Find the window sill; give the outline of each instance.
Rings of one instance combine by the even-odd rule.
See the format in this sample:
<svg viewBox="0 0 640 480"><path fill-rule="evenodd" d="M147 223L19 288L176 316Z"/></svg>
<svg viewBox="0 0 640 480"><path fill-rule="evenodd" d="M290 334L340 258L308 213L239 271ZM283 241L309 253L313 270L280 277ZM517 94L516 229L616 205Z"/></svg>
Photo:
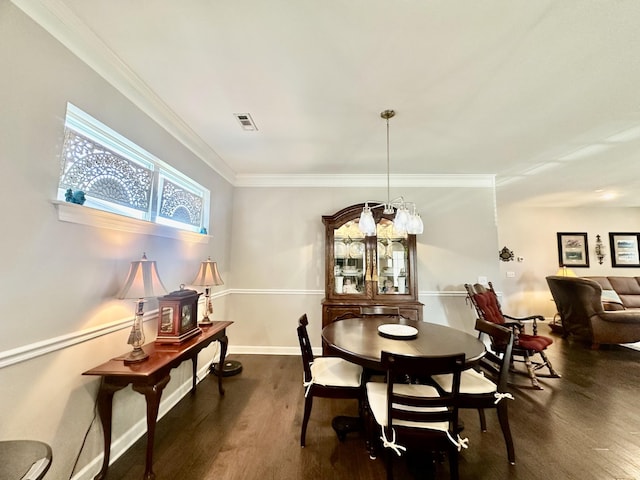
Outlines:
<svg viewBox="0 0 640 480"><path fill-rule="evenodd" d="M203 234L191 232L132 218L71 203L56 200L52 202L56 207L58 212L58 219L62 221L90 226L94 227L139 234L159 236L176 239L193 243L208 243L210 236Z"/></svg>

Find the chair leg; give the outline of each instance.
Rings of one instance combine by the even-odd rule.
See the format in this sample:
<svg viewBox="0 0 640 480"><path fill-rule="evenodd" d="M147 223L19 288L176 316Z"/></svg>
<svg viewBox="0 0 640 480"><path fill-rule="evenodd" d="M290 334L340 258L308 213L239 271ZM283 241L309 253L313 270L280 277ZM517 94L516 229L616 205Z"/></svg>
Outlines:
<svg viewBox="0 0 640 480"><path fill-rule="evenodd" d="M486 432L487 431L486 420L484 409L480 408L479 407L478 411L481 429L482 432Z"/></svg>
<svg viewBox="0 0 640 480"><path fill-rule="evenodd" d="M386 464L387 480L393 480L393 457L394 453L391 448L386 448L386 456L385 454L386 460Z"/></svg>
<svg viewBox="0 0 640 480"><path fill-rule="evenodd" d="M500 423L504 438L507 450L508 458L510 464L515 465L515 452L508 417L508 408L507 399L504 399L498 403L497 410L498 418Z"/></svg>
<svg viewBox="0 0 640 480"><path fill-rule="evenodd" d="M369 409L366 403L363 406L363 419L365 435L365 446L371 460L375 460L377 456L377 451L375 439L375 435L378 430L377 424L376 424L372 413Z"/></svg>
<svg viewBox="0 0 640 480"><path fill-rule="evenodd" d="M542 358L550 373L550 377L555 378L559 378L562 376L556 372L553 367L551 363L546 355L544 351L539 352Z"/></svg>
<svg viewBox="0 0 640 480"><path fill-rule="evenodd" d="M454 447L449 449L449 456L450 476L451 480L458 480L459 478L458 452L457 448Z"/></svg>
<svg viewBox="0 0 640 480"><path fill-rule="evenodd" d="M306 437L306 433L307 425L309 420L313 402L313 396L309 393L305 399L303 419L302 424L301 436L300 441L301 447L305 447Z"/></svg>
<svg viewBox="0 0 640 480"><path fill-rule="evenodd" d="M525 363L529 378L530 378L532 385L534 389L542 390L542 387L539 385L531 359L529 355L525 353Z"/></svg>

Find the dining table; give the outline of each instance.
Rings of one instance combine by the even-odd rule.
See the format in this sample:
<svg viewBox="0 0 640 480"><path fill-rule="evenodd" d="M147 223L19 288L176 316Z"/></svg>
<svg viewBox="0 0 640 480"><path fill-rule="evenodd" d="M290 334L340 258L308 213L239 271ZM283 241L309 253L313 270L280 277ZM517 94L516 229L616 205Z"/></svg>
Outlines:
<svg viewBox="0 0 640 480"><path fill-rule="evenodd" d="M477 363L486 353L485 344L472 334L447 326L421 321L414 321L395 316L372 316L351 318L335 321L322 329L322 341L329 355L340 357L371 370L382 371L381 352L385 351L397 354L416 356L440 356L465 353L465 365L470 366Z"/></svg>
<svg viewBox="0 0 640 480"><path fill-rule="evenodd" d="M421 356L441 356L465 353L465 365L469 367L478 362L486 353L485 345L475 336L452 327L421 321L408 320L401 316L371 316L350 318L334 321L322 329L322 341L328 355L339 357L362 366L368 375L383 371L381 356L383 351L404 355ZM339 415L332 420L332 426L340 440L344 439L347 433L362 430L362 418Z"/></svg>

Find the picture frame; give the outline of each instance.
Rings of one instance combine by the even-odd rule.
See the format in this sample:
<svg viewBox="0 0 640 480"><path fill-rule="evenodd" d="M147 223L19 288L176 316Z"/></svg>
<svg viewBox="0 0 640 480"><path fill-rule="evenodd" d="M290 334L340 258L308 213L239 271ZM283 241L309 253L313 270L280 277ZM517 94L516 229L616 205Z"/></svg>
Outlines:
<svg viewBox="0 0 640 480"><path fill-rule="evenodd" d="M558 232L557 237L559 264L560 267L589 267L589 256L587 232Z"/></svg>
<svg viewBox="0 0 640 480"><path fill-rule="evenodd" d="M609 238L612 267L640 267L640 252L639 245L640 233L634 232L609 232Z"/></svg>

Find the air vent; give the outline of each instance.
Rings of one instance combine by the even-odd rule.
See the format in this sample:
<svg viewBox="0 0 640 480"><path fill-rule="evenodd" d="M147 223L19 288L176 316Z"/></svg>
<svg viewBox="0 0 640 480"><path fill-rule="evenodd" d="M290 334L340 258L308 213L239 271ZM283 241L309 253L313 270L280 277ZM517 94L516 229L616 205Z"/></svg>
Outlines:
<svg viewBox="0 0 640 480"><path fill-rule="evenodd" d="M236 113L234 115L239 122L243 129L247 131L258 131L257 127L254 122L249 113Z"/></svg>

